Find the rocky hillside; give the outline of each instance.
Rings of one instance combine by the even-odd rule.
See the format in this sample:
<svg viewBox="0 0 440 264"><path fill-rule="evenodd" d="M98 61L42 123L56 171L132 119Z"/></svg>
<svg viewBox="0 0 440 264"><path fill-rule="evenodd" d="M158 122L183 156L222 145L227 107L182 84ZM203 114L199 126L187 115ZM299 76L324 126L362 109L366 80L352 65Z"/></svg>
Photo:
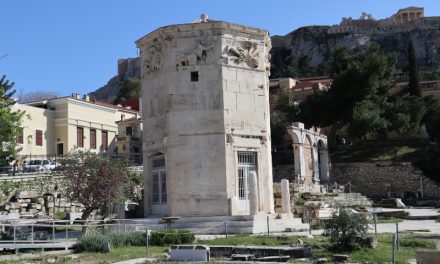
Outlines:
<svg viewBox="0 0 440 264"><path fill-rule="evenodd" d="M284 36L272 36L272 78L285 77L290 75L289 66L293 66L298 76L325 75L325 64L333 49L340 47L344 47L353 52L367 48L373 42L378 43L385 52L397 54L397 68L402 69L407 65L406 50L409 38L413 40L420 69L430 72L438 72L440 77L440 17L432 17L428 18L422 18L404 25L380 27L371 25L359 27L353 26L312 26L300 28ZM118 60L118 75L112 78L106 85L91 93L91 97L109 102L113 101L119 93L119 83L127 77L140 77L140 62L138 57Z"/></svg>
<svg viewBox="0 0 440 264"><path fill-rule="evenodd" d="M89 93L90 97L99 100L105 101L110 103L114 101L117 96L118 96L120 88L119 86L121 82L127 78L133 77L140 78L141 69L140 68L140 60L137 56L137 58L132 58L122 59L118 60L118 74L109 80L106 85L97 89L96 91Z"/></svg>
<svg viewBox="0 0 440 264"><path fill-rule="evenodd" d="M300 73L302 67L311 70L315 74L325 74L325 63L329 57L334 48L344 47L353 52L364 49L374 42L378 43L384 52L397 54L397 69L403 69L407 64L406 51L409 38L413 40L420 69L427 71L440 71L440 17L422 18L415 22L406 25L392 26L385 28L359 28L353 27L343 30L338 29L338 26L320 26L302 27L284 36L272 36L272 77L280 77L284 74L283 69L290 65L298 66Z"/></svg>

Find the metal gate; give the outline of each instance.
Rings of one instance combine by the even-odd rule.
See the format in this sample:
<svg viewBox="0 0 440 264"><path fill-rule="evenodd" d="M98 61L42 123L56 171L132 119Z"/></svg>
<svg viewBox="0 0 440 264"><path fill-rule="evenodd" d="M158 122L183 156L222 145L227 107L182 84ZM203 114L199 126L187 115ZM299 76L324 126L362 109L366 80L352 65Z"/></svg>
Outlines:
<svg viewBox="0 0 440 264"><path fill-rule="evenodd" d="M256 172L256 152L237 152L238 160L238 190L239 210L242 212L249 212L249 176L251 172Z"/></svg>

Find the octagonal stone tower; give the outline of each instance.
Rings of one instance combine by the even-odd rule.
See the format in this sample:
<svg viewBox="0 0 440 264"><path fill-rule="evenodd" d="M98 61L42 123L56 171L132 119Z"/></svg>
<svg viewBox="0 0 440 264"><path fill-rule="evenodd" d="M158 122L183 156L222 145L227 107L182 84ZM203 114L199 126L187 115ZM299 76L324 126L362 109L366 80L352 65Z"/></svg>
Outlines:
<svg viewBox="0 0 440 264"><path fill-rule="evenodd" d="M145 187L145 215L194 216L219 216L273 213L273 193L269 115L268 77L270 68L269 55L271 44L268 32L264 30L225 22L203 19L189 24L173 25L159 28L135 42L140 50L142 70L142 102L144 129L143 140Z"/></svg>

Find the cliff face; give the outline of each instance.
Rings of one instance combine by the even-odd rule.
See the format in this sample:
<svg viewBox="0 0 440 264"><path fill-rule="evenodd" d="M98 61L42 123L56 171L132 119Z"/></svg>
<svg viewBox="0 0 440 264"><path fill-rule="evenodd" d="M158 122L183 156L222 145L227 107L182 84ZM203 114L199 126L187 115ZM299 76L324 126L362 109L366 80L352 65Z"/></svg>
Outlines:
<svg viewBox="0 0 440 264"><path fill-rule="evenodd" d="M351 52L366 49L371 43L375 42L379 44L384 52L389 53L395 53L397 57L397 68L402 70L407 64L407 45L410 37L413 41L420 70L434 71L440 69L440 17L433 18L423 18L405 25L391 26L384 28L355 28L357 27L344 28L337 26L317 26L300 28L284 36L272 36L272 42L273 49L272 54L272 61L276 69L281 67L283 63L288 65L297 63L302 58L308 56L308 64L318 72L335 48L344 47ZM279 56L283 56L284 53L284 58L280 60ZM290 55L288 59L285 58L286 54Z"/></svg>
<svg viewBox="0 0 440 264"><path fill-rule="evenodd" d="M385 53L395 53L397 57L397 68L402 70L407 64L407 50L408 39L412 39L415 47L419 68L426 71L440 71L440 17L431 17L429 18L421 18L416 21L401 25L387 25L369 26L364 24L360 27L352 26L312 26L300 28L284 36L272 36L272 71L271 78L286 77L285 69L292 65L300 65L299 75L309 74L314 75L325 74L325 63L335 48L344 47L353 52L366 49L371 43L377 42ZM106 85L91 93L91 97L111 103L117 96L119 92L119 83L130 76L140 78L140 58L130 58L118 60L118 75L112 78Z"/></svg>
<svg viewBox="0 0 440 264"><path fill-rule="evenodd" d="M118 74L109 80L106 85L103 86L93 92L89 93L90 97L99 100L107 102L112 103L118 95L120 90L120 83L124 80L131 77L140 78L141 76L140 60L137 56L137 58L132 58L122 59L118 60Z"/></svg>

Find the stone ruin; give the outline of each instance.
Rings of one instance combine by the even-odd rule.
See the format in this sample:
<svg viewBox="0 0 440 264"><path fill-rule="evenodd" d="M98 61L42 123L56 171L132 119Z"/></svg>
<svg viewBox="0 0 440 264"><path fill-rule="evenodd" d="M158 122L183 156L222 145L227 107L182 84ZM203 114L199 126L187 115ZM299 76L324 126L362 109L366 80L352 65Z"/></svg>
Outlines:
<svg viewBox="0 0 440 264"><path fill-rule="evenodd" d="M14 218L33 218L36 216L46 216L53 217L57 213L61 212L70 213L78 213L82 211L82 205L76 204L69 202L65 198L60 195L56 194L47 193L43 195L39 195L33 191L22 191L17 193L13 196L5 203L0 207L1 211L1 215L7 215L11 216L12 215L17 216Z"/></svg>

